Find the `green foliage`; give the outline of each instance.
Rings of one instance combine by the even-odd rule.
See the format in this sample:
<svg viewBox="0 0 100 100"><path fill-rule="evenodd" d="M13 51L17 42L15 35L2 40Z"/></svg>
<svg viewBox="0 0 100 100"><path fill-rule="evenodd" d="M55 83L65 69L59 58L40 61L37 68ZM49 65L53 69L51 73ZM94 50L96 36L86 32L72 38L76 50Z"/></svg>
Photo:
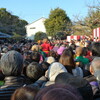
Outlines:
<svg viewBox="0 0 100 100"><path fill-rule="evenodd" d="M23 36L14 32L12 37L10 38L16 40L20 40L26 37L24 36Z"/></svg>
<svg viewBox="0 0 100 100"><path fill-rule="evenodd" d="M25 25L29 24L26 22L28 21L22 20L17 16L13 15L9 12L5 9L7 8L0 8L0 30L1 32L13 35L14 32L17 34L21 35L25 35L26 34L25 29Z"/></svg>
<svg viewBox="0 0 100 100"><path fill-rule="evenodd" d="M34 39L35 41L42 40L45 38L47 38L47 34L42 32L37 32L34 37Z"/></svg>
<svg viewBox="0 0 100 100"><path fill-rule="evenodd" d="M65 11L59 8L55 8L57 9L51 10L48 20L47 18L45 22L46 23L44 23L46 28L47 34L50 36L54 36L57 32L61 31L62 32L66 31L65 32L67 31L69 27L66 27L70 25L69 24L71 25L71 21L65 12Z"/></svg>

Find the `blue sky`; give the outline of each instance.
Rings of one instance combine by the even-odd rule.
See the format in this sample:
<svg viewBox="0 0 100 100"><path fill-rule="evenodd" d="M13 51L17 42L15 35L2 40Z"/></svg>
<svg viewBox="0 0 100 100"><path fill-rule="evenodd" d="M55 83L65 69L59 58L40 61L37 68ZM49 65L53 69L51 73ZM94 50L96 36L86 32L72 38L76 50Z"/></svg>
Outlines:
<svg viewBox="0 0 100 100"><path fill-rule="evenodd" d="M74 20L74 16L79 15L81 17L85 17L87 15L88 11L87 5L95 3L95 0L0 0L0 8L5 8L9 11L14 15L16 15L20 17L18 18L24 19L30 23L42 17L48 18L51 9L54 9L58 7L66 11L67 14L71 20Z"/></svg>

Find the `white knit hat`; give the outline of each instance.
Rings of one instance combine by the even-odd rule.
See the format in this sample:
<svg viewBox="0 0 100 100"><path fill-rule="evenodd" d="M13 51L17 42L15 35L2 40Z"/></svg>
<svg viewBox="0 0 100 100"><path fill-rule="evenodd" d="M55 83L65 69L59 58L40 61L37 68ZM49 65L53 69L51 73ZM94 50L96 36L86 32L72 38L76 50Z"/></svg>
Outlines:
<svg viewBox="0 0 100 100"><path fill-rule="evenodd" d="M47 57L45 60L46 62L50 64L54 62L55 62L55 58L53 57Z"/></svg>

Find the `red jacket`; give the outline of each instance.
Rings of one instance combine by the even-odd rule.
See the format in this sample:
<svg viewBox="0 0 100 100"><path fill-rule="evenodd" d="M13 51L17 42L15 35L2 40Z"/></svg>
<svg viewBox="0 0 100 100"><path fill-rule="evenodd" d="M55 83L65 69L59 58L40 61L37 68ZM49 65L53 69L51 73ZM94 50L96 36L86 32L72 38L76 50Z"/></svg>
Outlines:
<svg viewBox="0 0 100 100"><path fill-rule="evenodd" d="M51 49L51 48L50 44L45 42L46 43L41 44L42 50L43 51L47 54L48 54L48 53Z"/></svg>

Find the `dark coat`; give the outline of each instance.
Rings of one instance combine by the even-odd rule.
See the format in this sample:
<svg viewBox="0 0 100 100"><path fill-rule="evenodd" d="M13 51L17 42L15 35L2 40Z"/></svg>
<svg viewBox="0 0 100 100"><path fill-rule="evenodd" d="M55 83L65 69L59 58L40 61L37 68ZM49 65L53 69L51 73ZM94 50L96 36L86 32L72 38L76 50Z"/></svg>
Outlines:
<svg viewBox="0 0 100 100"><path fill-rule="evenodd" d="M21 77L15 77L9 76L11 77L5 77L5 81L4 85L0 87L0 100L10 100L11 96L16 89L23 86L24 84L24 79Z"/></svg>
<svg viewBox="0 0 100 100"><path fill-rule="evenodd" d="M93 75L91 75L84 78L88 81L89 81L89 82L91 85L94 96L94 100L100 100L100 82L97 81L95 76ZM97 82L97 86L96 84ZM95 84L94 85L94 83L95 83Z"/></svg>

